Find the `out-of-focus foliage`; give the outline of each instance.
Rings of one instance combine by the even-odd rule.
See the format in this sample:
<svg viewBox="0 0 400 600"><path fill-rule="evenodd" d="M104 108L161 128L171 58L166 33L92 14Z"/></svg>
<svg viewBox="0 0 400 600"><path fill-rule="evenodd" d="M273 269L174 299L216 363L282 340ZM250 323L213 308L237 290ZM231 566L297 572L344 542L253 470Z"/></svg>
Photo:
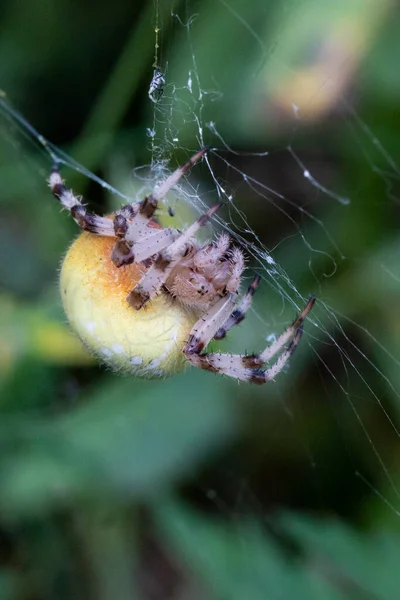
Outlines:
<svg viewBox="0 0 400 600"><path fill-rule="evenodd" d="M98 365L69 331L58 296L57 275L62 257L77 228L53 200L45 183L52 161L25 132L0 116L0 596L1 600L119 599L231 600L396 599L400 596L398 515L399 455L399 372L400 302L398 181L387 173L388 162L365 131L368 126L399 169L400 89L398 73L398 9L388 0L354 0L350 2L209 0L74 3L67 0L32 0L28 3L1 2L0 45L1 88L6 98L44 135L89 169L128 194L137 193L130 169L150 162L148 127L152 127L153 105L147 94L153 71L156 22L160 27L160 60L167 71L166 107L176 85L180 95L179 110L159 116L158 135L172 125L180 132L179 144L188 152L165 153L174 166L197 147L199 108L203 124L213 120L229 146L240 152L229 156L230 163L302 206L316 218L303 220L301 211L287 211L284 217L238 181L230 181L236 202L259 237L305 296L314 290L320 300L315 310L325 336L306 324L301 349L275 384L257 388L193 369L167 381L143 381L115 376ZM220 346L230 351L257 350L269 333L282 331L294 316L289 304L265 286L257 293L256 311L271 328L265 332L253 314ZM98 211L112 210L118 202L73 169L66 170L67 183L86 196ZM329 188L352 198L347 207L310 187L287 149L290 144ZM189 71L195 86L194 57L203 88L217 90L196 106L188 84ZM198 165L190 177L212 188L206 167ZM338 246L319 253L309 248L323 248L326 231ZM209 155L216 176L225 179L226 170ZM289 228L295 220L308 243ZM261 160L254 153L267 148L272 154ZM334 308L340 328L322 303ZM186 93L191 112L184 112Z"/></svg>

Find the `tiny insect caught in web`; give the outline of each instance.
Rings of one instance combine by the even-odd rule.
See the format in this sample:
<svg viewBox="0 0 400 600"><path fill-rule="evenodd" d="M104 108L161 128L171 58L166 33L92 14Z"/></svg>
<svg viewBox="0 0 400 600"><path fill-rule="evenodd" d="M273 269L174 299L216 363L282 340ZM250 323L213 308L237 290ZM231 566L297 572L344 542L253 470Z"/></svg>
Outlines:
<svg viewBox="0 0 400 600"><path fill-rule="evenodd" d="M202 148L155 188L151 194L139 202L126 204L111 215L101 216L87 211L82 199L69 190L61 177L58 163L54 164L49 180L51 191L83 231L67 252L61 269L60 288L65 311L71 324L85 345L104 362L114 369L143 377L153 378L170 376L190 365L239 380L262 384L274 379L286 365L301 339L304 321L315 303L315 297L311 296L302 311L285 331L258 354L238 354L206 352L210 341L224 339L229 331L244 320L261 278L256 276L245 294L239 297L239 290L245 267L245 258L242 250L234 245L229 235L222 233L202 244L197 238L197 233L210 222L223 203L212 206L183 231L173 228L162 228L155 216L159 203L189 170L205 156L209 149Z"/></svg>
<svg viewBox="0 0 400 600"><path fill-rule="evenodd" d="M148 94L149 97L152 102L155 103L159 102L164 92L164 86L166 82L164 73L158 68L156 68L153 73L153 76L149 87Z"/></svg>

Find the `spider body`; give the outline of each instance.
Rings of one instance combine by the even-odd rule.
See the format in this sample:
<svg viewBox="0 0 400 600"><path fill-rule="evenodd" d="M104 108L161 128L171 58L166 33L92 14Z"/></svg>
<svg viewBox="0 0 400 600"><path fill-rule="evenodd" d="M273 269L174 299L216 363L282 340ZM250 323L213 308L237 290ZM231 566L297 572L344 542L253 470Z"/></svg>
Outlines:
<svg viewBox="0 0 400 600"><path fill-rule="evenodd" d="M137 284L147 269L142 264L132 264L117 268L110 259L114 239L108 237L98 236L89 232L83 232L72 244L63 262L60 278L60 290L65 312L73 328L87 347L112 369L142 377L161 377L181 371L185 365L184 355L181 351L196 320L196 316L190 313L182 304L175 302L165 293L161 293L139 311L134 310L126 300L133 286Z"/></svg>
<svg viewBox="0 0 400 600"><path fill-rule="evenodd" d="M49 182L52 191L84 231L72 245L63 262L60 283L64 307L69 321L87 347L114 369L145 377L162 377L177 373L189 363L196 367L227 375L239 380L261 383L274 379L286 364L301 338L303 322L316 300L312 296L303 310L290 327L260 353L252 355L207 353L205 349L212 339L222 339L232 327L241 322L250 306L260 278L256 277L245 295L236 303L240 282L245 266L242 250L232 246L230 238L224 234L202 245L196 238L197 231L208 223L221 204L213 206L183 232L170 228L161 228L152 218L160 200L206 152L205 147L178 169L147 197L139 203L126 205L110 216L103 217L87 212L79 197L66 187L55 164ZM275 355L279 356L269 368L264 367Z"/></svg>

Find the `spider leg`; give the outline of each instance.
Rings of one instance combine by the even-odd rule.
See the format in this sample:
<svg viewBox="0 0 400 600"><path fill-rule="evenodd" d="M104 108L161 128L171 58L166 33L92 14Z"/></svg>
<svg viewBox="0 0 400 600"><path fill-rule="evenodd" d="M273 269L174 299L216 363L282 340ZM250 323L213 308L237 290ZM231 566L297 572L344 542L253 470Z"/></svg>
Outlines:
<svg viewBox="0 0 400 600"><path fill-rule="evenodd" d="M214 339L219 340L225 338L229 330L243 321L247 312L251 306L253 296L257 289L261 278L257 275L249 287L247 293L243 297L240 303L230 315L224 324L218 330L214 336Z"/></svg>
<svg viewBox="0 0 400 600"><path fill-rule="evenodd" d="M209 147L203 147L178 168L163 182L162 182L152 194L153 199L157 202L164 198L170 189L179 182L180 179L209 151Z"/></svg>
<svg viewBox="0 0 400 600"><path fill-rule="evenodd" d="M193 263L196 268L204 270L207 269L214 269L216 264L224 258L224 256L228 251L230 244L230 239L227 234L223 233L216 239L202 247L198 250L193 257Z"/></svg>
<svg viewBox="0 0 400 600"><path fill-rule="evenodd" d="M221 234L217 239L209 243L198 249L192 257L193 269L201 271L204 277L209 279L217 289L221 290L224 295L227 291L235 295L238 290L242 273L245 267L245 263L243 254L239 248L230 249L230 238L225 234Z"/></svg>
<svg viewBox="0 0 400 600"><path fill-rule="evenodd" d="M234 305L233 294L228 294L223 297L210 308L207 311L196 323L190 332L188 340L184 347L183 352L189 354L194 353L196 354L201 352L205 346L209 343L221 326L221 323L225 322Z"/></svg>
<svg viewBox="0 0 400 600"><path fill-rule="evenodd" d="M80 198L74 195L71 189L68 189L61 177L58 165L54 163L48 182L51 190L54 196L59 200L63 207L69 210L74 220L82 229L98 235L115 237L113 221L104 217L99 216L93 213L88 213Z"/></svg>
<svg viewBox="0 0 400 600"><path fill-rule="evenodd" d="M226 375L236 379L261 384L273 380L286 364L296 348L301 338L303 330L302 323L311 310L315 302L315 297L312 296L304 309L294 322L274 343L259 354L250 355L211 353L200 354L201 350L206 345L205 340L199 340L194 350L184 347L184 353L188 361L193 365L199 368ZM293 338L288 347L281 353L276 361L270 368L263 370L262 365L279 352L290 338Z"/></svg>
<svg viewBox="0 0 400 600"><path fill-rule="evenodd" d="M259 355L259 365L269 362L272 357L280 351L283 347L295 334L299 329L313 307L316 300L315 296L311 296L308 301L305 307L298 317L294 321L278 338Z"/></svg>
<svg viewBox="0 0 400 600"><path fill-rule="evenodd" d="M113 247L111 257L113 262L116 267L120 267L134 262L139 263L157 254L176 240L180 234L176 229L167 229L155 230L148 229L148 235L140 238L131 246L123 240L118 240Z"/></svg>
<svg viewBox="0 0 400 600"><path fill-rule="evenodd" d="M174 259L175 256L181 255L184 253L189 242L195 235L201 227L206 226L216 211L223 206L225 202L220 202L213 206L206 212L202 215L178 237L176 241L163 251L163 258L164 262L169 262Z"/></svg>
<svg viewBox="0 0 400 600"><path fill-rule="evenodd" d="M179 261L181 257L177 256L175 260L169 262L166 266L163 262L160 254L148 270L142 277L136 286L129 294L127 297L127 301L135 310L139 310L152 298L158 293L168 278L172 270Z"/></svg>
<svg viewBox="0 0 400 600"><path fill-rule="evenodd" d="M182 233L179 236L175 241L160 252L151 266L128 296L127 300L130 305L137 310L143 307L150 299L156 295L168 278L174 268L184 255L190 246L190 241L194 235L200 228L208 223L212 216L223 203L213 206Z"/></svg>
<svg viewBox="0 0 400 600"><path fill-rule="evenodd" d="M153 216L158 206L159 201L163 199L171 188L179 182L179 181L191 168L195 164L207 153L209 147L204 147L176 170L164 181L148 196L138 204L138 208L135 211L134 218L130 221L130 216L124 213L129 212L129 206L135 207L135 205L128 205L116 213L115 219L116 235L126 240L128 244L132 244L144 233L149 221Z"/></svg>
<svg viewBox="0 0 400 600"><path fill-rule="evenodd" d="M285 351L281 354L276 362L268 369L264 370L260 368L250 368L246 366L246 361L248 357L245 355L216 353L202 354L185 352L186 358L192 365L202 369L226 375L235 379L260 384L265 383L274 379L284 367L296 348L300 340L303 330L300 326L291 343Z"/></svg>
<svg viewBox="0 0 400 600"><path fill-rule="evenodd" d="M239 248L233 248L229 262L230 264L230 269L231 273L228 281L226 287L229 292L236 293L240 285L241 277L245 267L245 262L243 254Z"/></svg>

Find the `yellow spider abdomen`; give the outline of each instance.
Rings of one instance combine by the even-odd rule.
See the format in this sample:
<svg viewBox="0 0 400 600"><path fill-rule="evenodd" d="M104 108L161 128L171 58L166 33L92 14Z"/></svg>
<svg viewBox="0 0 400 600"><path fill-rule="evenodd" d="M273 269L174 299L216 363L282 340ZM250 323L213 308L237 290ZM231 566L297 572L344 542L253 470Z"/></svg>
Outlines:
<svg viewBox="0 0 400 600"><path fill-rule="evenodd" d="M143 265L135 264L116 268L110 258L115 239L84 232L74 242L67 253L62 265L60 280L61 295L66 314L73 328L87 347L112 369L142 377L154 378L172 375L184 369L185 361L182 349L197 318L194 314L163 292L138 311L134 310L125 299L146 270Z"/></svg>

